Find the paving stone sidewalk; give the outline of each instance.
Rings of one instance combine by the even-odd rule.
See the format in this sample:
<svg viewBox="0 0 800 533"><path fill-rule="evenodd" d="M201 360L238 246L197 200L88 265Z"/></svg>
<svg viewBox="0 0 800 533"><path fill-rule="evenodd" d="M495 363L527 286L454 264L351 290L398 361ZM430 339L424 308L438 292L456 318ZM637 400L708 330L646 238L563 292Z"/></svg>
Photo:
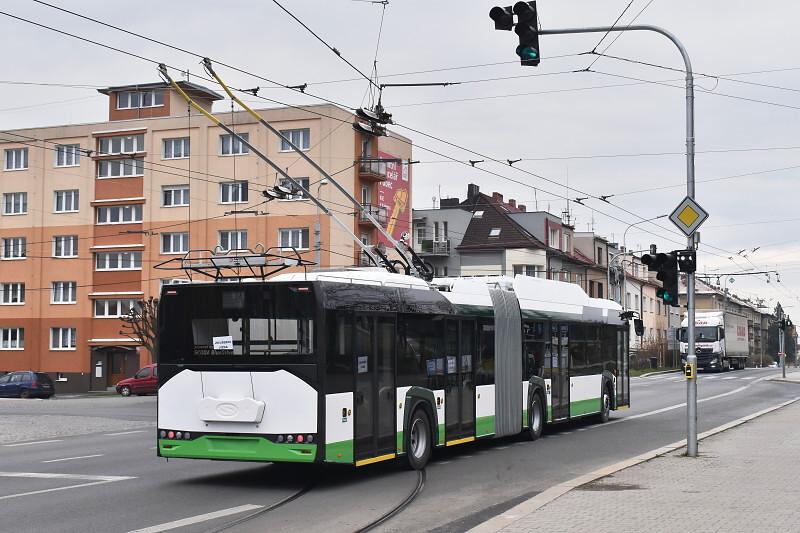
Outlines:
<svg viewBox="0 0 800 533"><path fill-rule="evenodd" d="M683 449L624 470L573 490L504 528L503 532L591 533L606 531L618 533L631 532L781 532L800 531L800 501L798 487L800 480L800 462L796 458L800 445L800 401L700 441L698 458L686 458Z"/></svg>

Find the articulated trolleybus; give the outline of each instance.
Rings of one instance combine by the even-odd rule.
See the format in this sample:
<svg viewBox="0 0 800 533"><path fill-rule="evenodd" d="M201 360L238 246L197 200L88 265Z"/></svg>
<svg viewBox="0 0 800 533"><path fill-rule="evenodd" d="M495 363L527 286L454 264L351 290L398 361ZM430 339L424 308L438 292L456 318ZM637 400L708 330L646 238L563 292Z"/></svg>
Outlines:
<svg viewBox="0 0 800 533"><path fill-rule="evenodd" d="M351 270L277 275L267 280L242 280L237 283L196 283L164 286L159 311L158 455L163 457L276 462L341 463L359 466L403 456L412 468L423 469L435 448L518 434L537 440L545 424L589 416L606 421L610 411L629 405L628 328L620 317L621 307L609 300L589 298L577 285L529 277L457 278L428 283L418 278L377 270Z"/></svg>

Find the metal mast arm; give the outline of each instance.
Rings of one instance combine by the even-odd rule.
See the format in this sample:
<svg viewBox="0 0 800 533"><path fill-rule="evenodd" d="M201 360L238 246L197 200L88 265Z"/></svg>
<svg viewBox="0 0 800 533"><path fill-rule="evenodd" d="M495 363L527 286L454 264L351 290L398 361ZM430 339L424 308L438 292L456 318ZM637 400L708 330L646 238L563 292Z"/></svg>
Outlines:
<svg viewBox="0 0 800 533"><path fill-rule="evenodd" d="M362 250L372 261L376 265L382 264L375 255L351 230L348 226L337 217L323 204L297 181L248 141L237 134L230 128L212 114L207 111L199 105L170 77L164 64L160 64L158 68L160 74L164 79L168 83L193 107L225 131L235 137L243 144L301 191L309 198L327 215L328 215L347 233L358 243Z"/></svg>

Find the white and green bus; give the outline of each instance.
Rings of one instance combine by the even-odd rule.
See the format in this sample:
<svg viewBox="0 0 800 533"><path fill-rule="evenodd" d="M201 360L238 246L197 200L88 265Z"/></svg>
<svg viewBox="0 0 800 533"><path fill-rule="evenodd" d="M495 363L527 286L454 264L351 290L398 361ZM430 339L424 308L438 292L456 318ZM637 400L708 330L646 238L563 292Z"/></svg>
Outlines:
<svg viewBox="0 0 800 533"><path fill-rule="evenodd" d="M588 297L577 285L529 277L455 278L428 283L417 278L375 270L356 270L278 275L270 279L232 283L198 283L164 286L159 306L158 456L243 461L342 463L359 466L404 456L412 468L424 468L435 448L518 434L537 440L544 425L590 416L605 422L610 411L629 405L628 330L616 302Z"/></svg>

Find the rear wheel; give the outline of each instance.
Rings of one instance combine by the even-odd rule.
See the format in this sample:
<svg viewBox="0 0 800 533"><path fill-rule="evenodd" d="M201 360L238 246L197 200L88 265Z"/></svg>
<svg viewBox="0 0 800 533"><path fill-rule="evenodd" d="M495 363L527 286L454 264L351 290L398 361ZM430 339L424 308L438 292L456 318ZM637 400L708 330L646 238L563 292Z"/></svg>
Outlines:
<svg viewBox="0 0 800 533"><path fill-rule="evenodd" d="M406 446L408 462L409 466L415 470L420 470L424 468L429 460L432 453L432 436L431 427L428 415L421 409L417 409L410 418L406 441Z"/></svg>
<svg viewBox="0 0 800 533"><path fill-rule="evenodd" d="M129 386L124 386L120 388L120 393L121 395L126 397L131 395L131 390Z"/></svg>
<svg viewBox="0 0 800 533"><path fill-rule="evenodd" d="M542 435L544 423L544 403L540 394L538 392L533 394L528 411L528 428L525 435L528 440L534 441L539 439Z"/></svg>
<svg viewBox="0 0 800 533"><path fill-rule="evenodd" d="M604 387L603 392L601 398L601 410L597 417L599 422L604 423L608 421L610 416L611 396L610 392L608 387Z"/></svg>
<svg viewBox="0 0 800 533"><path fill-rule="evenodd" d="M19 397L25 399L30 398L31 396L31 394L29 390L27 389L22 389L20 392Z"/></svg>

